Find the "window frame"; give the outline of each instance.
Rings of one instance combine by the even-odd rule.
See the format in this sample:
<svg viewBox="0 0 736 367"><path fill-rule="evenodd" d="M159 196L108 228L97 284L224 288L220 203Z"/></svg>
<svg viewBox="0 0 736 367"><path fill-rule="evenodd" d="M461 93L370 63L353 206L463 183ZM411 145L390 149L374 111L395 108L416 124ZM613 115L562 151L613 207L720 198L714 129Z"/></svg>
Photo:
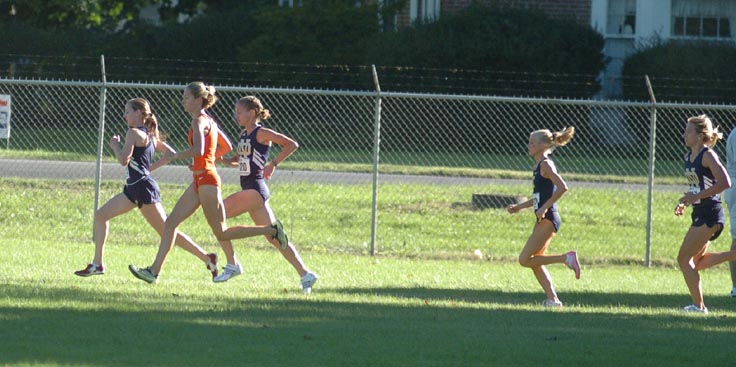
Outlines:
<svg viewBox="0 0 736 367"><path fill-rule="evenodd" d="M680 16L673 14L671 24L671 34L673 38L689 39L721 40L726 41L735 40L731 35L730 30L732 26L728 17L694 16ZM715 35L706 35L704 31L706 21L715 21Z"/></svg>
<svg viewBox="0 0 736 367"><path fill-rule="evenodd" d="M636 33L636 21L638 4L638 0L608 0L606 3L606 25L605 32L608 37L621 37L623 38L634 37ZM621 8L622 12L614 12L617 8ZM630 26L630 32L627 32L627 26ZM626 10L629 6L633 9L629 11ZM633 2L633 6L628 4L629 2Z"/></svg>

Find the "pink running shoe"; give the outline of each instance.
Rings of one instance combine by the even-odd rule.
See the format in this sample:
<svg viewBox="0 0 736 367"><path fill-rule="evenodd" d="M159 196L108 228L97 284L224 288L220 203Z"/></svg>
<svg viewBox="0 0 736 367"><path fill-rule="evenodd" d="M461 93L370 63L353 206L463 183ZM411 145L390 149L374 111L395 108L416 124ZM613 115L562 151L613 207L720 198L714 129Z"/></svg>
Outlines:
<svg viewBox="0 0 736 367"><path fill-rule="evenodd" d="M580 266L578 261L576 252L575 251L571 251L567 253L566 254L566 260L565 262L566 266L574 271L576 279L580 279Z"/></svg>
<svg viewBox="0 0 736 367"><path fill-rule="evenodd" d="M210 271L213 279L218 276L217 258L217 254L213 253L210 253L206 255L210 258L206 265L208 271Z"/></svg>
<svg viewBox="0 0 736 367"><path fill-rule="evenodd" d="M88 264L86 268L82 270L75 271L74 274L78 276L85 277L91 276L94 275L100 275L104 274L104 267L101 265Z"/></svg>

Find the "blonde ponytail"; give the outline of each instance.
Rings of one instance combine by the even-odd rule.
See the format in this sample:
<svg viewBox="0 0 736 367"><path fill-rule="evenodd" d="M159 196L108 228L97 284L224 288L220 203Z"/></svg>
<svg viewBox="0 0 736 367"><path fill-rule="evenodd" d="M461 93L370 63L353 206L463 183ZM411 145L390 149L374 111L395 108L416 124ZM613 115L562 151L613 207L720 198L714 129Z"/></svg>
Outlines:
<svg viewBox="0 0 736 367"><path fill-rule="evenodd" d="M723 133L719 131L719 127L717 126L714 127L712 120L707 115L703 114L704 115L695 116L688 118L687 122L695 125L695 132L704 134L703 143L710 148L714 147L719 140L723 139Z"/></svg>
<svg viewBox="0 0 736 367"><path fill-rule="evenodd" d="M215 105L219 98L217 97L215 87L210 85L209 87L202 82L191 82L186 88L191 94L195 98L203 98L203 102L201 108L208 109Z"/></svg>
<svg viewBox="0 0 736 367"><path fill-rule="evenodd" d="M562 130L554 133L547 129L537 130L532 132L531 136L538 141L547 146L550 151L557 147L564 146L571 140L574 135L575 131L575 127L567 127Z"/></svg>
<svg viewBox="0 0 736 367"><path fill-rule="evenodd" d="M556 147L564 146L569 143L569 141L573 138L575 131L575 127L565 127L562 131L556 132L551 134L551 143Z"/></svg>

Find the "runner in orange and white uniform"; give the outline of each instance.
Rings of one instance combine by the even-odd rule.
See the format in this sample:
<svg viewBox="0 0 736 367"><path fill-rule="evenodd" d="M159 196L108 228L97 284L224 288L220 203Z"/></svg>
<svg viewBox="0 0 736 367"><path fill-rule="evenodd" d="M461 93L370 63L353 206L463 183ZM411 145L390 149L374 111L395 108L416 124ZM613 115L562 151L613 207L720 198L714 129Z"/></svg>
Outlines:
<svg viewBox="0 0 736 367"><path fill-rule="evenodd" d="M209 121L209 128L202 141L204 154L200 156L194 156L190 168L193 174L193 182L195 192L199 193L199 187L203 185L210 185L222 188L221 179L216 170L215 166L219 129L216 124L210 116L202 113L199 117ZM188 134L188 142L191 148L194 146L193 135L194 137L194 129L190 127Z"/></svg>
<svg viewBox="0 0 736 367"><path fill-rule="evenodd" d="M280 243L289 243L279 221L271 225L227 227L221 190L221 181L214 164L216 157L221 156L233 149L228 139L218 139L221 132L218 126L206 111L218 101L214 86L208 86L200 81L188 84L182 95L182 107L192 118L188 135L189 149L173 154L164 155L172 160L183 159L192 159L191 169L193 173L193 181L179 199L166 221L155 261L149 268L139 268L130 264L129 269L134 276L149 283L155 283L177 235L179 225L193 214L201 206L208 223L226 255L228 263L226 267L229 277L242 274L242 268L235 256L231 240L241 238L264 235L278 238ZM221 278L213 278L213 281L219 282ZM225 144L217 144L222 140Z"/></svg>

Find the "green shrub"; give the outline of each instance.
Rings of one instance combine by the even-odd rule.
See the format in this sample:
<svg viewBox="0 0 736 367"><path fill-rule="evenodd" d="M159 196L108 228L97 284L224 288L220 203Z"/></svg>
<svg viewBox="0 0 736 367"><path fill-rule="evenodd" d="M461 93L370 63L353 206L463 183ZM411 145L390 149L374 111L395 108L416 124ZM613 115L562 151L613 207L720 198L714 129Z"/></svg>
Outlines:
<svg viewBox="0 0 736 367"><path fill-rule="evenodd" d="M441 77L429 74L424 70L421 78L413 68L403 69L388 77L399 79L414 76L414 86L422 90L433 91L437 85L453 83L453 74L445 70L451 68L468 71L458 83L465 83L464 89L469 93L588 98L598 92L600 86L596 78L605 65L605 59L602 54L603 38L595 31L574 21L548 18L541 11L478 5L474 4L455 15L442 17L439 21L402 29L395 33L385 33L376 39L369 52L368 63L440 69ZM474 70L478 75L469 77ZM390 83L385 74L382 79Z"/></svg>
<svg viewBox="0 0 736 367"><path fill-rule="evenodd" d="M101 32L89 30L48 30L40 29L19 21L5 22L0 22L0 34L8 35L5 39L3 45L4 54L0 62L0 77L21 78L59 78L79 80L100 80L100 68L99 55L104 53L105 35Z"/></svg>
<svg viewBox="0 0 736 367"><path fill-rule="evenodd" d="M369 53L369 62L381 65L401 65L410 67L396 68L386 67L381 69L381 85L390 90L395 86L414 92L445 92L452 89L460 90L466 94L491 94L520 96L590 98L601 89L596 77L604 67L603 40L598 33L571 20L550 19L540 11L472 5L456 15L443 17L438 21L379 35ZM388 150L430 152L442 149L467 150L493 152L499 149L516 149L518 142L527 140L529 132L542 128L559 128L570 125L576 126L582 134L586 131L586 120L572 121L566 111L534 105L538 112L526 114L522 119L500 111L475 117L469 122L462 116L452 116L444 105L425 106L411 119L402 118L400 110L396 117L388 111L384 123L384 144ZM466 144L479 136L505 136L504 142L493 145ZM449 120L457 128L442 134L436 134ZM466 123L476 127L471 129L465 127Z"/></svg>
<svg viewBox="0 0 736 367"><path fill-rule="evenodd" d="M260 32L239 47L240 61L267 61L294 64L318 64L322 63L341 64L359 64L364 62L364 50L368 39L378 33L378 15L376 5L354 6L354 1L336 0L305 1L302 7L262 7L255 19L255 26Z"/></svg>
<svg viewBox="0 0 736 367"><path fill-rule="evenodd" d="M649 101L649 96L644 84L644 76L648 75L652 84L653 91L658 102L681 102L723 104L736 104L736 94L734 90L734 80L736 80L736 70L733 66L736 62L736 48L727 44L702 42L669 42L642 50L625 60L623 75L624 98L631 100ZM680 134L657 134L658 155L674 157L682 155L682 138ZM659 130L681 132L687 116L702 113L701 111L690 111L685 114L658 114L657 125ZM711 116L716 124L729 127L731 123L726 116L716 114ZM716 149L722 149L724 145L718 144Z"/></svg>
<svg viewBox="0 0 736 367"><path fill-rule="evenodd" d="M355 74L346 71L334 70L334 65L357 65L364 64L366 60L366 50L371 39L379 33L378 10L376 4L365 4L356 8L354 1L338 0L326 0L322 1L304 1L303 6L287 7L264 6L259 9L252 25L260 32L254 32L252 36L237 45L238 53L238 61L289 64L290 73L284 81L296 87L324 87L326 81L330 81L333 89L347 88L354 89L356 84L366 89L372 89L372 81L368 72L364 74L362 80L354 80ZM255 75L256 80L272 82L273 75ZM312 65L311 72L302 72L300 65ZM322 67L331 70L325 72Z"/></svg>
<svg viewBox="0 0 736 367"><path fill-rule="evenodd" d="M733 86L736 79L736 49L730 44L702 42L669 42L645 49L633 55L625 60L623 71L624 81L637 79L637 83L624 82L624 99L649 101L647 90L642 87L645 75L649 75L657 101L698 102L732 104L736 103L736 94Z"/></svg>

